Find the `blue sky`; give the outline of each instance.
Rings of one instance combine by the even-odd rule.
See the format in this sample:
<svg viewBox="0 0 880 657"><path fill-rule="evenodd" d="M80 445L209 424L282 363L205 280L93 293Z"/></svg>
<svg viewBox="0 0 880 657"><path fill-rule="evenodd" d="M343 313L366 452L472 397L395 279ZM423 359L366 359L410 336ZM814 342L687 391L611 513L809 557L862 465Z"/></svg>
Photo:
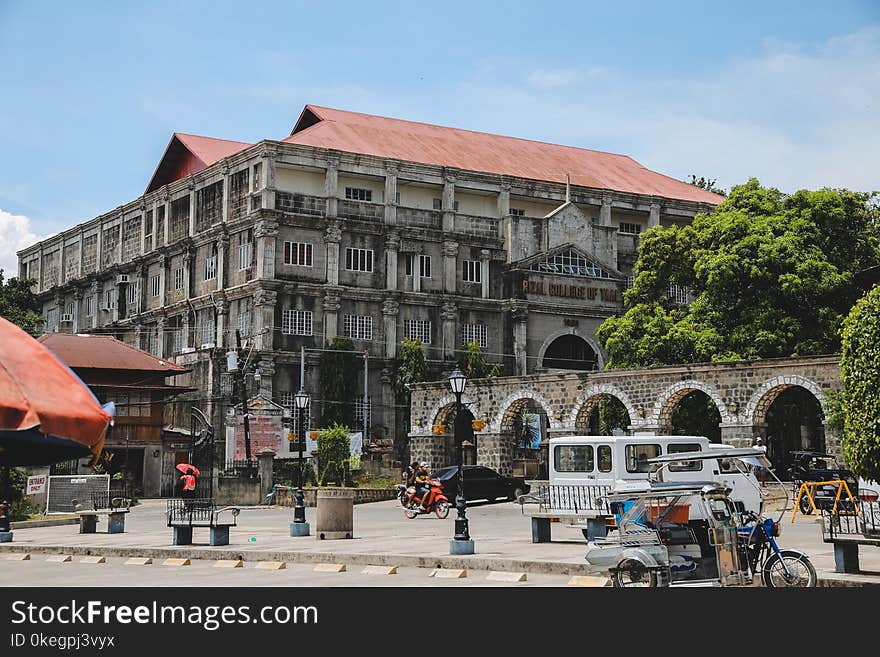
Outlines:
<svg viewBox="0 0 880 657"><path fill-rule="evenodd" d="M553 3L405 2L396 3L236 2L61 2L0 0L0 267L14 267L14 250L134 199L142 193L173 131L248 141L286 137L305 103L309 103L628 154L650 168L684 180L692 173L714 177L726 189L753 176L787 191L825 186L880 190L880 4L876 0L823 2L557 2Z"/></svg>

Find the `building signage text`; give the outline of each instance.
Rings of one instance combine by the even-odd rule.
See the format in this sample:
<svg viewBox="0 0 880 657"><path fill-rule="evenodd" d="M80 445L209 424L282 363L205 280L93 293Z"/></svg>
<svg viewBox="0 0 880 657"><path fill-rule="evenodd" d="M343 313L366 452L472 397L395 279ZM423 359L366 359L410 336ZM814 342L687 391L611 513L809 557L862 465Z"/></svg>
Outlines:
<svg viewBox="0 0 880 657"><path fill-rule="evenodd" d="M599 299L604 302L619 302L618 289L592 287L562 283L545 283L545 281L524 278L522 284L523 293L587 300L594 300Z"/></svg>

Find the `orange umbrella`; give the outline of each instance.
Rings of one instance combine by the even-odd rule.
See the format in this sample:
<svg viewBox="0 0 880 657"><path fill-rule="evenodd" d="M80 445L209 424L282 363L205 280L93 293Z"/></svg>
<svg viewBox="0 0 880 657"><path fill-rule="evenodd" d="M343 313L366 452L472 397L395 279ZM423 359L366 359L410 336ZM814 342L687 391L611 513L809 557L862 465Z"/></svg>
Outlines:
<svg viewBox="0 0 880 657"><path fill-rule="evenodd" d="M108 428L112 422L113 404L102 407L95 396L73 372L44 346L18 327L0 317L0 465L45 465L91 454L94 460L100 455Z"/></svg>
<svg viewBox="0 0 880 657"><path fill-rule="evenodd" d="M184 474L188 474L186 473L191 469L196 477L201 476L201 474L197 467L193 465L186 463L177 464L176 468Z"/></svg>

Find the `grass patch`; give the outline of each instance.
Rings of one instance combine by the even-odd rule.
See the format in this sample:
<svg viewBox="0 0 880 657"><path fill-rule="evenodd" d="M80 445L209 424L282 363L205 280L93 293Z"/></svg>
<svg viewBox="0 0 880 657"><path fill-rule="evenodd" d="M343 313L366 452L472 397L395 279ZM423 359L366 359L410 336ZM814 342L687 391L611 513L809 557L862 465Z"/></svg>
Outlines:
<svg viewBox="0 0 880 657"><path fill-rule="evenodd" d="M361 473L353 477L359 487L367 488L390 489L394 488L394 485L400 482L399 478L375 475L370 473Z"/></svg>
<svg viewBox="0 0 880 657"><path fill-rule="evenodd" d="M60 520L76 518L79 517L75 514L55 514L51 515L37 514L33 514L28 516L24 521L28 522L32 521L51 520Z"/></svg>

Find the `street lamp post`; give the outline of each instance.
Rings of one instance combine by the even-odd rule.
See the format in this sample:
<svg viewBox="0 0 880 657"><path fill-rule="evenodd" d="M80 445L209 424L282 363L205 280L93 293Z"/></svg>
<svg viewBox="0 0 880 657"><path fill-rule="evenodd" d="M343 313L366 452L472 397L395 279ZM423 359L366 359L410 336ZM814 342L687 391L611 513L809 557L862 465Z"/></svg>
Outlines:
<svg viewBox="0 0 880 657"><path fill-rule="evenodd" d="M448 377L449 383L456 400L456 418L454 428L458 470L457 474L458 484L456 499L457 515L455 522L455 533L453 539L450 543L450 554L457 555L463 555L474 554L474 541L470 538L468 522L466 515L466 502L462 467L463 463L463 437L459 431L462 415L461 397L467 383L467 376L457 368Z"/></svg>
<svg viewBox="0 0 880 657"><path fill-rule="evenodd" d="M290 536L308 536L310 529L305 517L305 510L303 488L303 450L305 442L305 411L309 404L310 398L309 394L302 387L294 396L294 400L297 411L298 423L298 430L296 435L298 448L298 468L297 489L295 493L294 519L290 526Z"/></svg>

